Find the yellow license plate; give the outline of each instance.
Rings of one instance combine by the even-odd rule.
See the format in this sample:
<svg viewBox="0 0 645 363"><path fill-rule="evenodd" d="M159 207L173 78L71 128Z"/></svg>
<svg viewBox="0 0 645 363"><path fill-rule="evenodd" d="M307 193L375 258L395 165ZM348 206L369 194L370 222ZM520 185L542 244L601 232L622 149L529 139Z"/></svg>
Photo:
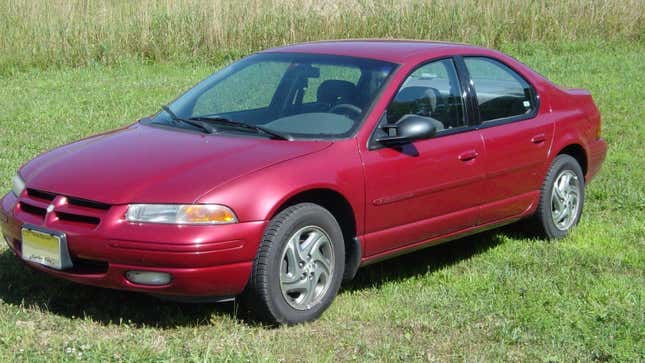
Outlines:
<svg viewBox="0 0 645 363"><path fill-rule="evenodd" d="M56 234L43 231L34 230L29 228L22 228L22 258L27 261L33 262L57 269L62 269L68 267L69 260L66 242L63 234Z"/></svg>

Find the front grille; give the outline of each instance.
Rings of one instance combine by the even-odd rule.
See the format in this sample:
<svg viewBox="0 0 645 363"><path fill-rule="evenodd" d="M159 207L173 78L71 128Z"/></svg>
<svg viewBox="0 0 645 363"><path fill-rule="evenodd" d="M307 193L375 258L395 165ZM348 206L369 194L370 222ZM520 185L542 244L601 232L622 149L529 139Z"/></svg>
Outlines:
<svg viewBox="0 0 645 363"><path fill-rule="evenodd" d="M71 206L72 205L94 209L107 210L111 207L109 204L93 201L77 198L72 197L68 197L68 202Z"/></svg>
<svg viewBox="0 0 645 363"><path fill-rule="evenodd" d="M57 216L59 220L63 220L65 221L84 224L95 225L93 226L100 224L100 219L97 217L87 216L81 215L62 212L56 212L56 216Z"/></svg>
<svg viewBox="0 0 645 363"><path fill-rule="evenodd" d="M20 209L25 212L34 215L39 216L44 218L46 214L46 208L42 208L24 201L21 201L20 205Z"/></svg>
<svg viewBox="0 0 645 363"><path fill-rule="evenodd" d="M19 199L19 208L21 212L31 215L32 220L36 217L39 222L65 225L73 228L88 229L92 229L97 227L111 206L106 203L79 198L71 196L61 195L45 191L29 188L24 196ZM47 216L51 216L56 218L47 218Z"/></svg>
<svg viewBox="0 0 645 363"><path fill-rule="evenodd" d="M56 196L55 194L28 188L27 190L27 194L31 197L33 198L40 199L48 201L53 201Z"/></svg>

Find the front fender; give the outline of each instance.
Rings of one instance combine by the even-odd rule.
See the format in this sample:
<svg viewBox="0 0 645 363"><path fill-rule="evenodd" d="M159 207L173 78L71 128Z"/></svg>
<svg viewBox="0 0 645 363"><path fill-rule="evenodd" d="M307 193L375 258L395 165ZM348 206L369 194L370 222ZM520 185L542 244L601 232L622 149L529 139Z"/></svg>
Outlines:
<svg viewBox="0 0 645 363"><path fill-rule="evenodd" d="M351 206L355 215L357 231L358 235L362 233L364 221L364 175L360 157L355 139L336 141L332 146L318 152L286 161L244 176L228 184L222 185L198 199L198 203L215 203L227 205L233 209L240 222L258 221L270 219L283 204L296 195L313 189L326 189L331 190L345 197Z"/></svg>

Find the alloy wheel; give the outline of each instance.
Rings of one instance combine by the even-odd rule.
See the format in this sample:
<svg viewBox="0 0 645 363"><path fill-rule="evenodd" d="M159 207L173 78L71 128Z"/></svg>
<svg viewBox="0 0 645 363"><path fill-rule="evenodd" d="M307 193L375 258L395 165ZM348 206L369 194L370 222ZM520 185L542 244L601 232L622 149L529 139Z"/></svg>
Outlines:
<svg viewBox="0 0 645 363"><path fill-rule="evenodd" d="M317 226L307 226L296 231L289 239L283 251L280 266L280 287L284 298L291 307L298 310L308 310L322 300L331 284L334 271L334 250L330 238L326 232Z"/></svg>
<svg viewBox="0 0 645 363"><path fill-rule="evenodd" d="M553 185L551 200L551 215L553 223L559 230L566 231L573 225L576 219L580 205L580 184L578 178L574 172L570 170L563 170L557 177Z"/></svg>

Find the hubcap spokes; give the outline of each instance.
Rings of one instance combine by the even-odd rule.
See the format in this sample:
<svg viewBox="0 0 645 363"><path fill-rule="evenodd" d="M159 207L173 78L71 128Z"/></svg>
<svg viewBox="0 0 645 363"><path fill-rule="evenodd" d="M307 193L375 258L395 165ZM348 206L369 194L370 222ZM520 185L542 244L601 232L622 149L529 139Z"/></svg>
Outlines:
<svg viewBox="0 0 645 363"><path fill-rule="evenodd" d="M321 228L314 226L308 226L297 231L290 237L283 251L280 267L280 285L283 296L289 305L298 310L307 310L316 304L320 302L331 284L333 274L334 256L333 246L329 237Z"/></svg>
<svg viewBox="0 0 645 363"><path fill-rule="evenodd" d="M579 181L577 176L570 170L564 170L557 177L553 186L551 202L551 207L552 211L551 216L555 226L559 229L564 231L569 229L575 221L579 209L580 197Z"/></svg>

